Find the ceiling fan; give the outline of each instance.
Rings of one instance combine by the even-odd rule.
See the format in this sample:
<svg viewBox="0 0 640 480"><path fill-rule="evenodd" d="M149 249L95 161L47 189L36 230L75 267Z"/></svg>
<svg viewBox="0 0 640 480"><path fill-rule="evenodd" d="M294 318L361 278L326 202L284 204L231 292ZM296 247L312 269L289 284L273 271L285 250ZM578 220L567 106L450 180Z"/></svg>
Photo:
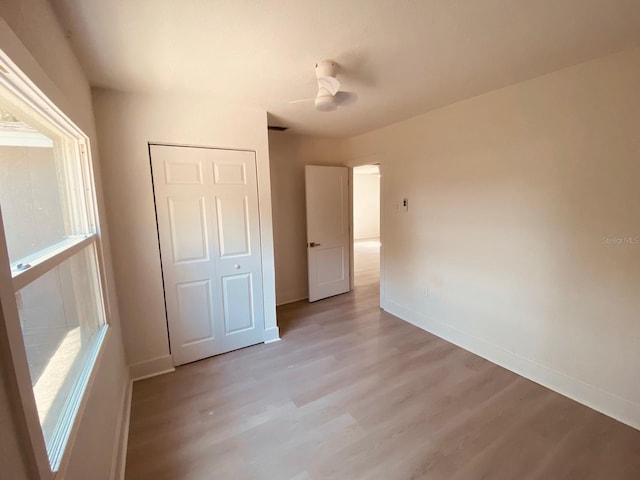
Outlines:
<svg viewBox="0 0 640 480"><path fill-rule="evenodd" d="M354 92L340 91L340 82L336 79L337 63L330 60L324 60L315 64L315 71L317 79L318 91L315 98L290 101L289 104L309 101L313 101L315 106L316 110L325 112L334 111L340 106L347 106L353 104L357 99L357 94Z"/></svg>

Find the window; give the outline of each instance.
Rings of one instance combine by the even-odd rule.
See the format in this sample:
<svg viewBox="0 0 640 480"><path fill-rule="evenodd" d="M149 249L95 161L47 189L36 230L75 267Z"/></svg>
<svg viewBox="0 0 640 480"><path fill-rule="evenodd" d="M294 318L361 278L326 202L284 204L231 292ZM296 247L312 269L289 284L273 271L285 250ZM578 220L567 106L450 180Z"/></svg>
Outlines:
<svg viewBox="0 0 640 480"><path fill-rule="evenodd" d="M11 273L11 286L20 326L21 338L9 337L10 343L23 342L25 355L13 362L27 362L24 371L28 373L44 442L51 470L58 469L98 352L106 331L106 321L100 264L100 247L97 232L93 183L87 137L63 114L2 54L0 58L0 206L2 217L0 228L0 248L5 249L9 264L0 266Z"/></svg>

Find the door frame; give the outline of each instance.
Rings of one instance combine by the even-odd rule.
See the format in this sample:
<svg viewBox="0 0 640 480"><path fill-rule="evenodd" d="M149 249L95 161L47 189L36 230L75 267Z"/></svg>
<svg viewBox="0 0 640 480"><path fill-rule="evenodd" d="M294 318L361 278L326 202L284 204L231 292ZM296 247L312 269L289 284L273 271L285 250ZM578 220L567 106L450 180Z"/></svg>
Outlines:
<svg viewBox="0 0 640 480"><path fill-rule="evenodd" d="M385 169L384 164L384 154L376 153L365 156L356 158L348 162L349 172L349 194L350 240L350 288L353 289L355 283L354 260L354 226L353 203L353 168L368 165L378 165L380 173L380 245L380 274L379 297L379 303L382 310L386 310L386 274L384 248L384 240L386 237L386 219L385 204L386 200L385 191L384 173Z"/></svg>

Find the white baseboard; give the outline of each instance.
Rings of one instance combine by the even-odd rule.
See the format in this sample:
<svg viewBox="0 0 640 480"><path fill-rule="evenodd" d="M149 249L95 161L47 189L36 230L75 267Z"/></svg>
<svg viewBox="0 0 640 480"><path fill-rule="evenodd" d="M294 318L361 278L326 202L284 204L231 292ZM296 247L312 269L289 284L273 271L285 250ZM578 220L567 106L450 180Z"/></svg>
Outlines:
<svg viewBox="0 0 640 480"><path fill-rule="evenodd" d="M170 355L163 355L165 356L158 357L148 360L130 365L130 375L133 381L141 380L147 378L175 371L172 359Z"/></svg>
<svg viewBox="0 0 640 480"><path fill-rule="evenodd" d="M277 306L280 306L289 304L308 299L308 297L306 294L305 296L299 297L294 298L282 301L278 303L277 302Z"/></svg>
<svg viewBox="0 0 640 480"><path fill-rule="evenodd" d="M271 343L280 340L279 332L279 328L277 326L265 330L264 335L264 343Z"/></svg>
<svg viewBox="0 0 640 480"><path fill-rule="evenodd" d="M276 306L280 306L292 303L299 301L308 299L308 293L296 292L298 293L280 295L282 299L277 300Z"/></svg>
<svg viewBox="0 0 640 480"><path fill-rule="evenodd" d="M392 301L386 299L384 303L384 310L412 324L509 370L615 419L632 427L640 430L640 404L628 400L540 364L530 359L523 357L490 342L468 334L452 326L428 318L422 314L406 308Z"/></svg>
<svg viewBox="0 0 640 480"><path fill-rule="evenodd" d="M112 466L112 480L125 480L125 474L126 460L128 441L129 427L130 419L133 382L129 380L123 394L123 398L121 404L121 410L119 415L118 426L116 436L118 442Z"/></svg>

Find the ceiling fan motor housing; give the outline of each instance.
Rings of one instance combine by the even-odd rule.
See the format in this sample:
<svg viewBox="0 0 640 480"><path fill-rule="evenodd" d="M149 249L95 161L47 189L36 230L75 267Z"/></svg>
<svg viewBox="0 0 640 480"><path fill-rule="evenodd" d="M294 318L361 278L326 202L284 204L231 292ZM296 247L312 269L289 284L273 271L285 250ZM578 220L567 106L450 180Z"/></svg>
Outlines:
<svg viewBox="0 0 640 480"><path fill-rule="evenodd" d="M328 90L324 88L320 88L317 96L314 101L316 110L325 112L329 111L333 111L337 109L337 105L334 96Z"/></svg>
<svg viewBox="0 0 640 480"><path fill-rule="evenodd" d="M336 77L337 64L330 60L324 60L317 63L315 67L317 78L325 77Z"/></svg>

